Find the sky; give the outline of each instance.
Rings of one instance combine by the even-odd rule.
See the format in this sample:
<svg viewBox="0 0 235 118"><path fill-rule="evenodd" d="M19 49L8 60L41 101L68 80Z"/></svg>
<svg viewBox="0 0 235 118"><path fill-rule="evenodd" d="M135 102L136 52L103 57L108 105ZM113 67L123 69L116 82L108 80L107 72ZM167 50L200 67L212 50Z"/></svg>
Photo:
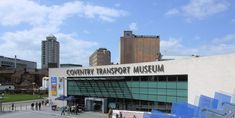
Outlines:
<svg viewBox="0 0 235 118"><path fill-rule="evenodd" d="M41 41L46 39L46 36L53 34L60 43L60 63L66 63L81 64L88 67L89 57L97 48L106 48L111 51L112 63L118 63L120 53L119 42L124 30L132 30L135 35L160 35L160 51L163 56L189 56L193 54L203 56L218 55L231 53L235 53L235 0L137 0L50 0L0 0L0 56L13 57L17 54L17 58L37 62L37 66L41 68Z"/></svg>

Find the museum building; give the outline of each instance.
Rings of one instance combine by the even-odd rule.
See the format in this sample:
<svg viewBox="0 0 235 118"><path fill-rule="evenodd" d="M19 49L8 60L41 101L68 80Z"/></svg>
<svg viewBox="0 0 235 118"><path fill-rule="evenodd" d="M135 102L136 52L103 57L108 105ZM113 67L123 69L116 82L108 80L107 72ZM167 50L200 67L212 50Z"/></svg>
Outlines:
<svg viewBox="0 0 235 118"><path fill-rule="evenodd" d="M170 112L172 103L179 102L187 102L191 104L197 104L198 97L201 95L205 95L213 97L214 93L219 91L233 95L235 86L235 54L225 54L227 55L222 55L185 59L162 61L139 63L115 65L98 66L88 67L49 68L49 99L55 104L59 106L70 104L69 102L56 100L54 99L62 95L69 96L75 96L78 104L83 106L85 110L94 111L107 112L110 107L114 109L125 110L146 111L150 111L154 108L164 112Z"/></svg>

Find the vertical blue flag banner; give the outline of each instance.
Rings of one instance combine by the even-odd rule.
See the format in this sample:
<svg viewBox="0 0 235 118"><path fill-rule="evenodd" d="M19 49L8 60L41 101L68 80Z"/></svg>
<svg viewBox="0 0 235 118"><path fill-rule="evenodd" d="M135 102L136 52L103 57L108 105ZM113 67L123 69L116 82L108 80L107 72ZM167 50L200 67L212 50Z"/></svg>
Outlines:
<svg viewBox="0 0 235 118"><path fill-rule="evenodd" d="M62 77L57 78L59 79L58 86L58 94L60 95L64 95L64 78Z"/></svg>
<svg viewBox="0 0 235 118"><path fill-rule="evenodd" d="M50 92L52 96L57 96L57 77L51 77L51 92Z"/></svg>

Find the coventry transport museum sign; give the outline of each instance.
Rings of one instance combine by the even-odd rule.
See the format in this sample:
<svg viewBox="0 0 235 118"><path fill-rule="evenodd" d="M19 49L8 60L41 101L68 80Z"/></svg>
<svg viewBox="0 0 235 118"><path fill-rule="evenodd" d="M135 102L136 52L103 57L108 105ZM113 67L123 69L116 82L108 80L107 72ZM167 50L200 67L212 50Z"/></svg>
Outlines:
<svg viewBox="0 0 235 118"><path fill-rule="evenodd" d="M122 75L139 74L147 74L156 73L160 73L164 72L164 65L162 64L156 64L158 65L153 65L131 66L113 67L104 67L90 68L72 69L68 69L66 70L66 74L71 77L72 76L81 76L104 75Z"/></svg>

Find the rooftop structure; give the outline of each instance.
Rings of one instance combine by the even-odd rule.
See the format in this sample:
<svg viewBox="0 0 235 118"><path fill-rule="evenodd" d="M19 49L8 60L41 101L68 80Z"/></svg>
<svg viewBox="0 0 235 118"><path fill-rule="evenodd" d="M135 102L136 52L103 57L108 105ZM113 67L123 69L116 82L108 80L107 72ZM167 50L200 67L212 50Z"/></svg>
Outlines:
<svg viewBox="0 0 235 118"><path fill-rule="evenodd" d="M112 64L111 63L111 52L105 48L100 48L96 50L89 58L89 65L92 66L108 65Z"/></svg>
<svg viewBox="0 0 235 118"><path fill-rule="evenodd" d="M124 33L123 35L120 39L121 44L120 47L120 62L121 64L134 63L147 62L156 61L160 59L160 38L159 36L145 35L136 35L131 32L133 31L124 31Z"/></svg>

